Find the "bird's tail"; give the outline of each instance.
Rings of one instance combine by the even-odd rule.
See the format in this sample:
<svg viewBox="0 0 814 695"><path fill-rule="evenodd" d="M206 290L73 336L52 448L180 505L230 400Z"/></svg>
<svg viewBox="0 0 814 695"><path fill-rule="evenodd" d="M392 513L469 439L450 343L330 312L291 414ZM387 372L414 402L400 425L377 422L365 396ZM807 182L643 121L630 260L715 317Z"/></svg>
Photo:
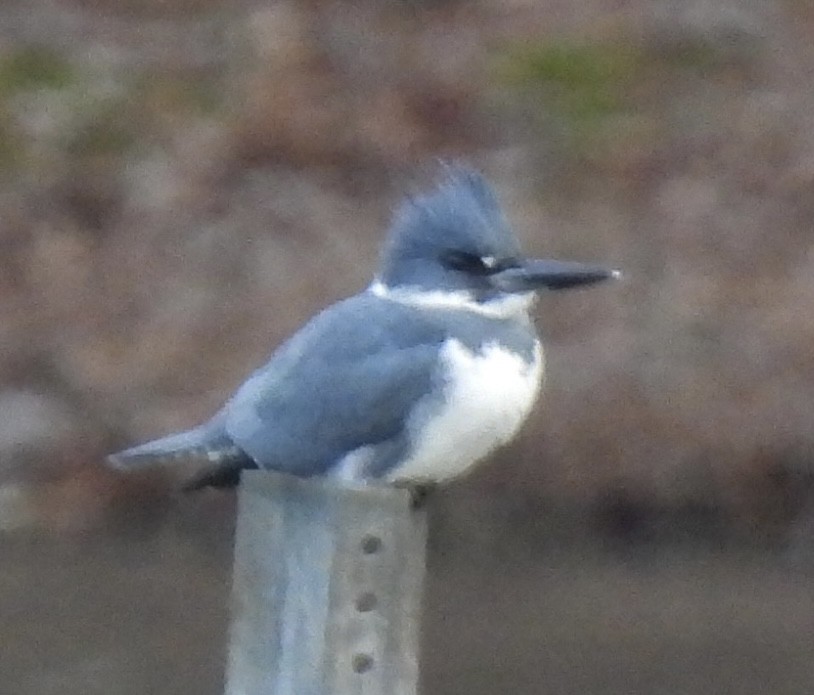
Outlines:
<svg viewBox="0 0 814 695"><path fill-rule="evenodd" d="M163 464L182 461L198 461L216 463L236 454L239 450L225 433L213 432L211 426L204 425L190 430L174 434L112 454L107 457L107 462L115 468L128 469L157 464Z"/></svg>
<svg viewBox="0 0 814 695"><path fill-rule="evenodd" d="M197 428L167 436L111 455L107 457L108 463L117 469L130 470L144 466L187 462L198 464L204 464L193 477L185 483L181 489L188 492L206 487L233 487L239 483L241 471L246 468L257 468L256 464L226 433L216 422L210 422Z"/></svg>

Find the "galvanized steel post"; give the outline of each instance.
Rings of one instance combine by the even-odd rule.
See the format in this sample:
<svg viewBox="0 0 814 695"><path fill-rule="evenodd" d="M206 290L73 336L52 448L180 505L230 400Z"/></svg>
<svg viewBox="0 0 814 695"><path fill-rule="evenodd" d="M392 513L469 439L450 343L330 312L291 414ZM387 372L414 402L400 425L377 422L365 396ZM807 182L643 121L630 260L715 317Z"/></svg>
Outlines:
<svg viewBox="0 0 814 695"><path fill-rule="evenodd" d="M386 487L347 487L322 479L302 479L270 472L244 471L239 497L232 606L233 613L225 695L416 695L418 684L418 636L425 563L427 523L425 510L413 509L408 491Z"/></svg>

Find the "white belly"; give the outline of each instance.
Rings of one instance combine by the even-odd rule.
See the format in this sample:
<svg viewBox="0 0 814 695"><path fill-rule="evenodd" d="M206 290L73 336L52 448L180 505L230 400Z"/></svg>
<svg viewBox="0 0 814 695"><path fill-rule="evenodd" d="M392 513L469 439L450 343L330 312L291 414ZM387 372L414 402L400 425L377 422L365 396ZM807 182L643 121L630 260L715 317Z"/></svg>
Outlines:
<svg viewBox="0 0 814 695"><path fill-rule="evenodd" d="M513 437L529 414L538 394L543 370L543 356L539 342L535 347L533 363L528 363L519 356L495 344L487 346L476 354L457 341L452 339L442 349L442 359L445 366L446 396L441 412L437 412L437 401L418 408L411 418L412 454L387 476L389 481L440 481L460 476L481 459Z"/></svg>

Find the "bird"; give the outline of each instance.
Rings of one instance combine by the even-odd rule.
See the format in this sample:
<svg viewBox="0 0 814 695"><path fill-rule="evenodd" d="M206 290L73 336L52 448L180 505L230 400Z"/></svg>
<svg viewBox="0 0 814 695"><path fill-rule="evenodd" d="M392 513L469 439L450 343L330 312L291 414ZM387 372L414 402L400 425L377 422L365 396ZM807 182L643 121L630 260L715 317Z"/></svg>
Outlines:
<svg viewBox="0 0 814 695"><path fill-rule="evenodd" d="M592 263L526 258L491 186L480 172L462 164L446 165L434 189L407 197L393 215L372 283L364 290L321 311L272 353L266 364L253 372L212 418L199 426L109 455L108 463L123 470L187 459L202 464L183 489L234 487L245 469L266 469L302 477L326 477L343 484L402 485L418 492L458 478L515 436L536 402L544 374L543 349L530 313L537 296L546 289L556 291L599 283L620 276L620 271Z"/></svg>

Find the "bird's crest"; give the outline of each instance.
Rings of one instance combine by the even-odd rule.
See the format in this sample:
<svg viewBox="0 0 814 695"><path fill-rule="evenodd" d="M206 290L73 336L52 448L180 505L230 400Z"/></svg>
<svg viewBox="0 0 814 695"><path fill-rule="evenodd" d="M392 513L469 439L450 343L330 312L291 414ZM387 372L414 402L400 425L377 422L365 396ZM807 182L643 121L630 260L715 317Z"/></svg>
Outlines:
<svg viewBox="0 0 814 695"><path fill-rule="evenodd" d="M493 189L480 173L463 165L443 163L442 167L443 179L432 192L410 197L404 201L396 213L384 251L385 257L405 259L434 257L439 250L457 250L485 256L504 257L518 252L517 242L506 221Z"/></svg>

